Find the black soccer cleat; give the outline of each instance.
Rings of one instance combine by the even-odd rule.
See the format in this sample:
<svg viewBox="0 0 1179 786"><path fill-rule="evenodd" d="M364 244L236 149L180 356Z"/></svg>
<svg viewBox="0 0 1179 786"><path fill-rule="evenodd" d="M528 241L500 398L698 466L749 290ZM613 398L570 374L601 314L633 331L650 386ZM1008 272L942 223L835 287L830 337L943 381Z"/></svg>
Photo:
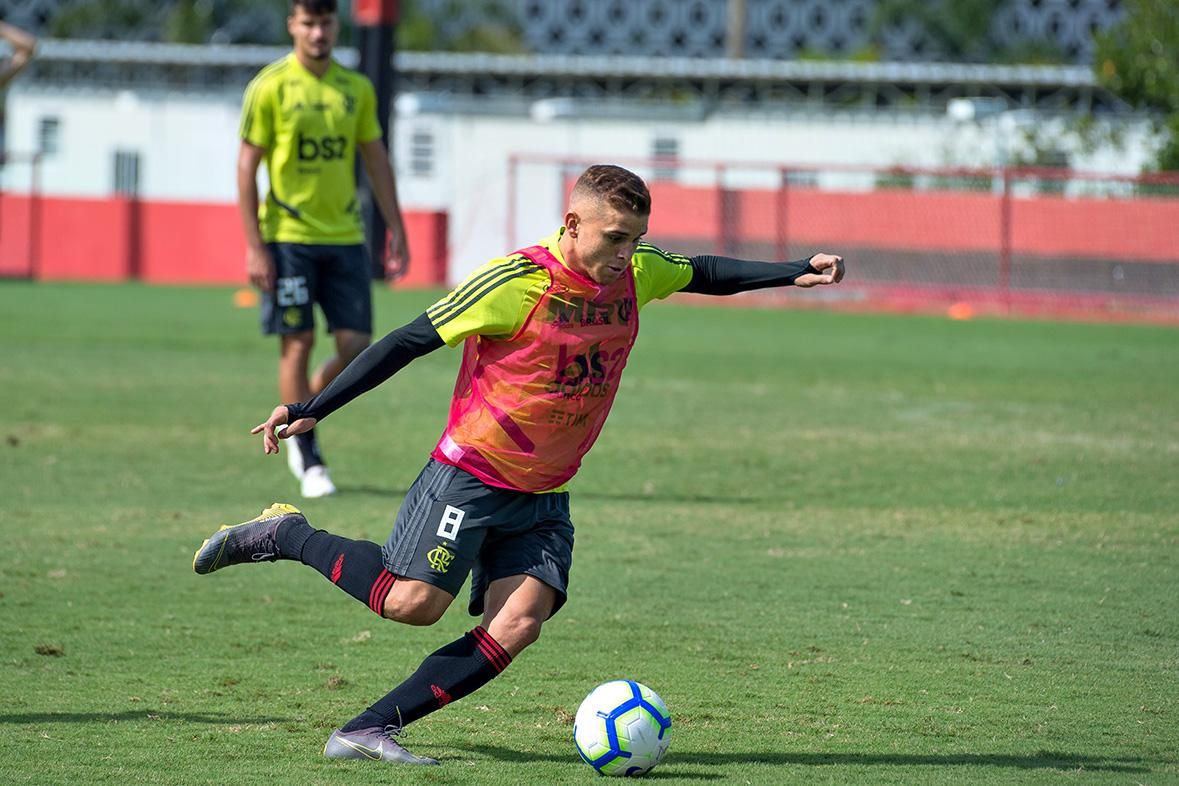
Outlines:
<svg viewBox="0 0 1179 786"><path fill-rule="evenodd" d="M374 727L348 732L334 730L325 745L323 755L328 758L339 759L355 759L415 765L439 765L439 761L432 758L416 756L405 749L393 738L402 734L396 726Z"/></svg>
<svg viewBox="0 0 1179 786"><path fill-rule="evenodd" d="M275 561L280 557L276 534L279 525L296 518L306 521L298 509L286 503L276 503L266 509L257 517L241 524L222 526L218 532L203 542L194 555L193 568L197 574L206 574L230 565L248 562Z"/></svg>

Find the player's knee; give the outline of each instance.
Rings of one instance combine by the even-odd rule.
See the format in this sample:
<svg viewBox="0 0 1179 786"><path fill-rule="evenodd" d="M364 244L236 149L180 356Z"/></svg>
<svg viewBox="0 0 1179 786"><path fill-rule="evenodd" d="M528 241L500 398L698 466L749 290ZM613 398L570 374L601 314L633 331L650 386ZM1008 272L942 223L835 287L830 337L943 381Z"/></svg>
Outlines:
<svg viewBox="0 0 1179 786"><path fill-rule="evenodd" d="M382 609L382 616L401 623L418 626L427 626L436 623L446 611L452 599L450 595L436 588L417 582L398 581L387 597Z"/></svg>
<svg viewBox="0 0 1179 786"><path fill-rule="evenodd" d="M382 616L391 620L415 626L428 626L437 622L443 615L445 607L439 608L435 605L430 603L415 603L403 600L394 599L389 597L384 604Z"/></svg>
<svg viewBox="0 0 1179 786"><path fill-rule="evenodd" d="M498 643L508 651L514 657L527 647L539 640L543 621L538 617L530 615L510 616L501 615L494 623L496 631L495 637Z"/></svg>
<svg viewBox="0 0 1179 786"><path fill-rule="evenodd" d="M350 333L339 338L337 348L338 353L342 361L347 364L362 352L369 346L371 339L370 334L354 333Z"/></svg>
<svg viewBox="0 0 1179 786"><path fill-rule="evenodd" d="M312 330L299 333L284 335L281 341L281 354L283 358L289 358L308 357L315 344L315 335Z"/></svg>

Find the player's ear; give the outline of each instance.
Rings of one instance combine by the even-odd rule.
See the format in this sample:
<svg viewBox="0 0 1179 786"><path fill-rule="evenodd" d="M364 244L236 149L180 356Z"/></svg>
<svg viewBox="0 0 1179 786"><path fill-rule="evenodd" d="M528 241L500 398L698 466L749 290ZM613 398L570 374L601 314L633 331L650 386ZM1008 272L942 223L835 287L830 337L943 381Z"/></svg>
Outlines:
<svg viewBox="0 0 1179 786"><path fill-rule="evenodd" d="M564 219L564 225L568 234L572 237L577 237L577 234L580 223L580 216L575 212L569 211L571 212L566 213Z"/></svg>

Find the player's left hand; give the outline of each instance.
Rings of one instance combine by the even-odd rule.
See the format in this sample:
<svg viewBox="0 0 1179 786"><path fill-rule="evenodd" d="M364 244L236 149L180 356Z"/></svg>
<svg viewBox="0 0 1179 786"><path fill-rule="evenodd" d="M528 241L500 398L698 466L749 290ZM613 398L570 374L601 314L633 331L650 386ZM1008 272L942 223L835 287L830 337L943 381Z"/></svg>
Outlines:
<svg viewBox="0 0 1179 786"><path fill-rule="evenodd" d="M824 253L817 253L809 260L809 264L819 272L802 274L795 279L795 286L804 288L838 283L843 279L845 271L844 262L841 256Z"/></svg>
<svg viewBox="0 0 1179 786"><path fill-rule="evenodd" d="M314 418L301 418L292 423L287 425L288 411L286 405L278 405L267 420L251 429L250 434L255 435L261 433L263 437L264 454L279 454L279 440L312 430L318 421Z"/></svg>
<svg viewBox="0 0 1179 786"><path fill-rule="evenodd" d="M387 256L385 262L385 277L387 281L395 281L403 276L408 270L410 259L407 240L403 231L391 237Z"/></svg>

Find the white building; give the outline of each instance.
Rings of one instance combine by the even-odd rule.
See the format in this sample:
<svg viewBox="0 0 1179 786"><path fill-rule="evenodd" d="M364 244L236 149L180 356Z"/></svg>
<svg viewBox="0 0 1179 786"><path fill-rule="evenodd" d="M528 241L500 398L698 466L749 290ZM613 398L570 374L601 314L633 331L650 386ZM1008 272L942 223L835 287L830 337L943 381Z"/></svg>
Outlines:
<svg viewBox="0 0 1179 786"><path fill-rule="evenodd" d="M867 64L840 64L422 55L402 54L398 59L400 96L395 104L393 148L404 207L447 214L448 281L453 282L482 262L553 228L560 221L559 180L552 180L556 160L641 161L657 157L684 179L716 177L712 164L735 165L725 178L776 177L774 167L832 167L824 176L846 188L872 188L881 168L988 167L1015 160L1038 146L1076 168L1134 176L1149 161L1153 144L1145 118L1119 113L1117 101L1099 91L1087 69ZM34 71L14 84L8 94L6 192L18 194L29 190L32 170L21 154L39 153L39 191L44 197L103 199L132 192L138 199L230 208L236 199L234 180L241 89L254 70L287 51L268 48L93 44L47 41ZM1085 150L1070 128L1071 118L1092 108L1122 131L1122 145ZM947 113L949 105L983 109L972 117ZM549 157L549 175L540 163L510 165L521 158ZM513 190L541 188L540 199L521 199ZM354 64L355 52L340 51L344 64Z"/></svg>

